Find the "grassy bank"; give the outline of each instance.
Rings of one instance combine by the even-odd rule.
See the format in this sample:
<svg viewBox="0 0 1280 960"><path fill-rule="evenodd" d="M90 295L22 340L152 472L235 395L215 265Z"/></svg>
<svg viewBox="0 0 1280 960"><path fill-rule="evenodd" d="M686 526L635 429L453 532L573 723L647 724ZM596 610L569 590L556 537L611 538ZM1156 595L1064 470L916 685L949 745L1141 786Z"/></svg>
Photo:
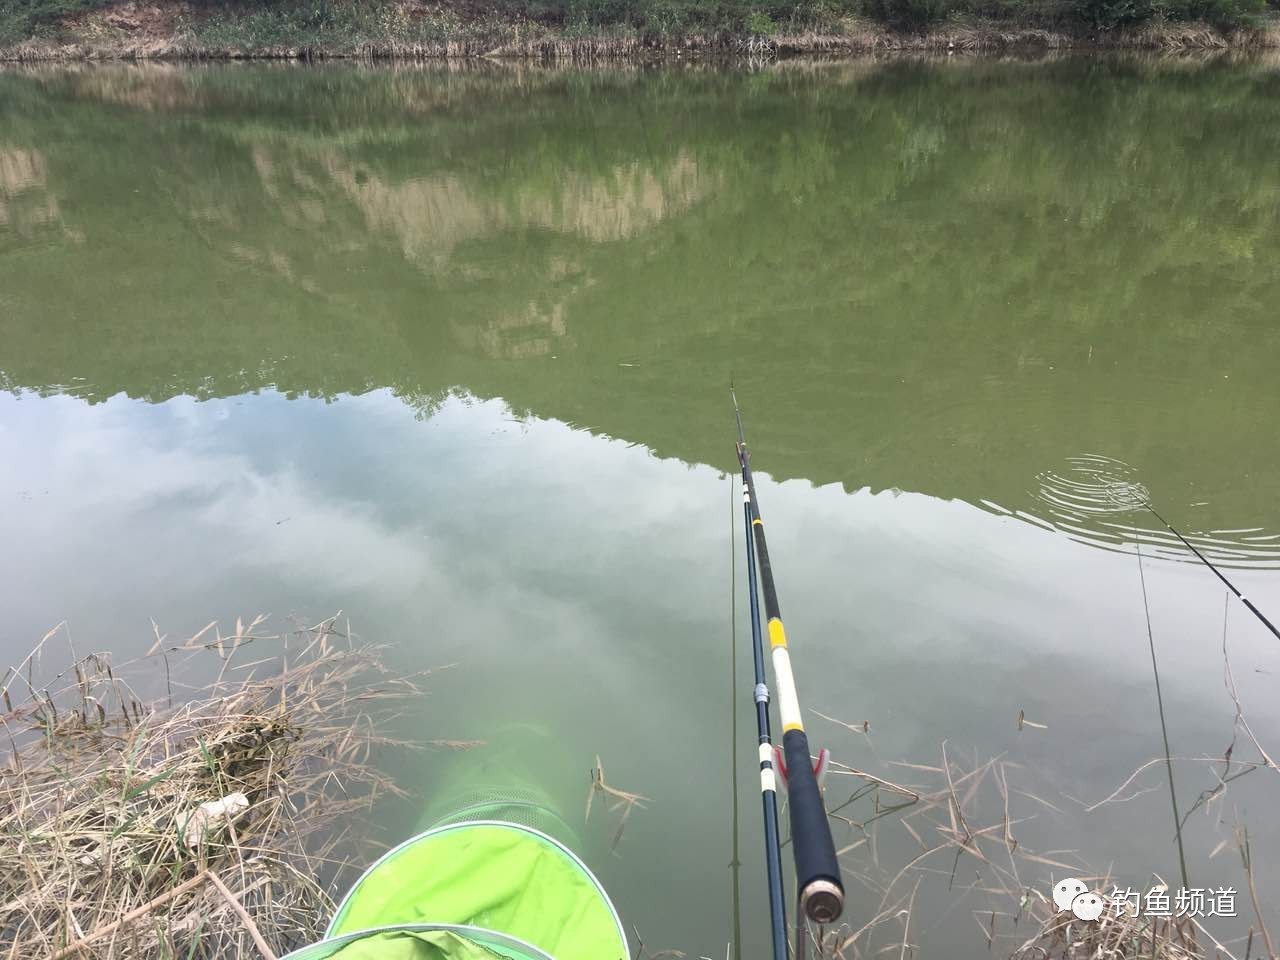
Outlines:
<svg viewBox="0 0 1280 960"><path fill-rule="evenodd" d="M368 58L509 57L587 60L611 57L644 58L710 55L748 56L900 50L1107 47L1151 48L1280 46L1280 0L733 0L513 0L493 5L467 0L433 3L422 0L268 0L234 3L197 0L0 0L0 57L13 60L127 58Z"/></svg>

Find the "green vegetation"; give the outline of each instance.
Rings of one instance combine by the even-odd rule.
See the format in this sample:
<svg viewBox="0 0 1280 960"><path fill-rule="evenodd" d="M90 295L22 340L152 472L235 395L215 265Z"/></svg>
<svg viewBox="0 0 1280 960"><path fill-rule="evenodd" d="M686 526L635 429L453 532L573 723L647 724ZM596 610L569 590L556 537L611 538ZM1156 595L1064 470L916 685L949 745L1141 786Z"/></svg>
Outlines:
<svg viewBox="0 0 1280 960"><path fill-rule="evenodd" d="M840 18L861 13L861 0L692 0L516 0L515 7L529 19L546 23L563 23L594 27L621 26L652 37L674 34L749 34L768 35L781 30L838 30Z"/></svg>
<svg viewBox="0 0 1280 960"><path fill-rule="evenodd" d="M978 17L1018 24L1059 27L1081 26L1108 28L1154 20L1182 22L1205 20L1225 27L1246 25L1266 8L1266 0L512 0L499 2L487 9L500 18L516 17L541 24L598 28L621 27L646 35L727 33L768 35L778 32L817 31L839 33L846 17L866 17L891 26L919 29L950 18Z"/></svg>
<svg viewBox="0 0 1280 960"><path fill-rule="evenodd" d="M90 11L104 5L109 0L0 0L0 44L11 44L27 38L49 36L58 32L58 26L64 18Z"/></svg>
<svg viewBox="0 0 1280 960"><path fill-rule="evenodd" d="M184 42L202 50L236 50L257 51L300 50L324 54L353 55L369 49L412 52L417 48L451 44L476 44L466 48L469 53L516 39L519 32L511 20L484 13L469 15L446 6L416 10L395 2L362 2L358 0L287 0L249 5L229 5L211 2L183 14L178 21L178 32Z"/></svg>

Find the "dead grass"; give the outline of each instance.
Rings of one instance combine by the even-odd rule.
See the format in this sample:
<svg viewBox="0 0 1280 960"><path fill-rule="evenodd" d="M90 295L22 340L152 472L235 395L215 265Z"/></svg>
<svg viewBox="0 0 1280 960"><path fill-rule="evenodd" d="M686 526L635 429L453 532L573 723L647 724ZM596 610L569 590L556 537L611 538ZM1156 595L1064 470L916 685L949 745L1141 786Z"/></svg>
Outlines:
<svg viewBox="0 0 1280 960"><path fill-rule="evenodd" d="M395 783L368 765L375 748L390 745L376 730L397 699L420 692L411 680L389 681L371 647L353 647L335 618L281 635L260 634L261 618L222 636L214 625L184 643L170 645L159 634L149 656L116 669L105 655L70 656L70 664L48 680L42 666L65 633L56 629L3 683L5 751L0 770L0 956L14 960L273 957L319 937L333 906L328 890L348 879L344 869L354 856L362 867L371 852L355 831L379 795L399 793ZM163 676L167 689L155 703L136 696L129 680ZM173 691L187 676L216 666L217 678L175 701Z"/></svg>
<svg viewBox="0 0 1280 960"><path fill-rule="evenodd" d="M591 781L588 792L584 822L589 820L594 800L597 793L603 794L610 813L618 815L618 825L612 837L610 848L611 855L616 853L629 817L634 809L646 809L646 804L650 802L650 798L613 787L606 782L600 758L597 754L591 773Z"/></svg>
<svg viewBox="0 0 1280 960"><path fill-rule="evenodd" d="M1253 907L1249 931L1236 943L1220 943L1196 916L1156 917L1117 910L1110 900L1113 878L1090 870L1072 851L1034 851L1019 838L1020 828L1038 817L1061 812L1057 804L1077 805L1067 798L1046 799L1020 787L1021 766L1001 756L963 767L944 741L936 764L895 763L909 780L898 782L834 762L826 792L840 859L851 897L865 905L858 923L806 931L817 956L840 958L887 956L903 959L920 955L912 936L915 902L924 882L944 882L953 897L973 897L968 908L992 955L1022 960L1229 960L1275 956L1263 915L1264 897L1256 889L1247 833L1237 826L1233 840L1240 853L1244 879L1241 897ZM1108 909L1097 923L1086 923L1054 907L1045 873L1056 877L1077 876L1103 897ZM1087 808L1089 813L1107 804L1125 803L1152 790L1134 787L1139 778L1167 762L1161 757L1141 766L1104 800ZM1266 762L1235 759L1236 770L1266 769ZM865 726L831 719L849 731L866 736ZM1173 758L1198 765L1219 762L1216 757ZM1168 887L1160 877L1151 877L1150 887ZM1221 804L1222 794L1217 791L1207 802ZM914 850L902 855L904 836Z"/></svg>
<svg viewBox="0 0 1280 960"><path fill-rule="evenodd" d="M1051 901L1035 897L1027 912L1028 925L1033 933L1010 954L1016 960L1071 960L1075 958L1165 960L1199 960L1209 955L1202 944L1205 939L1192 918L1159 918L1137 917L1125 911L1110 907L1096 923L1082 923L1068 911L1058 912ZM1105 878L1095 887L1102 888L1110 885Z"/></svg>

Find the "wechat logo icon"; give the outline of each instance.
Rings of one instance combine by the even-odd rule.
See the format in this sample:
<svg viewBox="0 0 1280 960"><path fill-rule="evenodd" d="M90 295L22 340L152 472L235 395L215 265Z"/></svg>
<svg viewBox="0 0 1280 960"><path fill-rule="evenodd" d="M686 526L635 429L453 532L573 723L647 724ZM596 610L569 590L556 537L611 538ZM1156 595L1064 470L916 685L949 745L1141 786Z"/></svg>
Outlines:
<svg viewBox="0 0 1280 960"><path fill-rule="evenodd" d="M1070 910L1079 920L1091 922L1098 920L1103 913L1104 905L1102 897L1098 894L1090 891L1084 882L1075 878L1067 878L1058 882L1052 890L1054 905L1061 911Z"/></svg>

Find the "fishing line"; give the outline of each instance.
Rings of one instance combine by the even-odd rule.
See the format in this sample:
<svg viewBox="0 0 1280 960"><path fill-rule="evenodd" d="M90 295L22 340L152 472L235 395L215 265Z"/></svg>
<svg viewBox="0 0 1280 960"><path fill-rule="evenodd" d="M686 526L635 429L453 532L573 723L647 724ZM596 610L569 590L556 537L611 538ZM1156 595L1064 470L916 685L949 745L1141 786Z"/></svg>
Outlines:
<svg viewBox="0 0 1280 960"><path fill-rule="evenodd" d="M1171 803L1174 821L1183 889L1190 889L1182 836L1181 820L1177 804L1170 748L1157 663L1141 549L1135 523L1133 531L1135 542L1152 666L1169 783Z"/></svg>
<svg viewBox="0 0 1280 960"><path fill-rule="evenodd" d="M745 566L752 640L753 680L752 696L756 717L767 885L773 960L788 960L786 908L781 863L781 852L777 800L778 772L775 767L769 706L771 697L765 676L764 644L758 597L756 554L752 549L753 511L748 489L749 469L746 463L745 444L740 440L738 456L742 471ZM742 434L739 416L739 434Z"/></svg>
<svg viewBox="0 0 1280 960"><path fill-rule="evenodd" d="M731 682L729 704L731 719L730 749L732 786L732 858L730 864L732 875L733 951L734 960L741 960L740 868L739 847L740 836L739 827L738 730L736 698L738 688L736 608L736 568L737 550L735 529L736 493L733 475L728 472L727 477L729 482L731 582L730 600L731 618Z"/></svg>

